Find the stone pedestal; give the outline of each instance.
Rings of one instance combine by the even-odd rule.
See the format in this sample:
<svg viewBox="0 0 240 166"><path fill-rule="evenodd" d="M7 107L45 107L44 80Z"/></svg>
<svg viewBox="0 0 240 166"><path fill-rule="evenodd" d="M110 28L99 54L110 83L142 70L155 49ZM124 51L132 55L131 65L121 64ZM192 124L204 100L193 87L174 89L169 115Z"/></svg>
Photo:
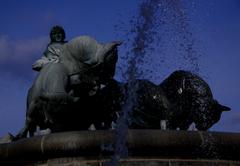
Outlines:
<svg viewBox="0 0 240 166"><path fill-rule="evenodd" d="M23 165L52 166L58 165L63 166L113 166L117 165L130 166L211 166L235 166L240 165L240 134L236 133L209 132L187 131L171 131L149 130L130 130L121 139L116 131L82 131L59 133L52 134L24 139L12 143L0 144L0 165L15 165L19 166ZM119 158L119 153L115 153L118 146L123 146L127 152L128 155ZM121 140L122 144L119 144L119 139Z"/></svg>

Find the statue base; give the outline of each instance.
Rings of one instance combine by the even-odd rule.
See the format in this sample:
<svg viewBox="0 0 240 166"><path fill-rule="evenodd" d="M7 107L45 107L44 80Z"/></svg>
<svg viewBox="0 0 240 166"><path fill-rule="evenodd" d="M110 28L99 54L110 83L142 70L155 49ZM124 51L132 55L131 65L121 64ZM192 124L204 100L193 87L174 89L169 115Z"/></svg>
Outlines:
<svg viewBox="0 0 240 166"><path fill-rule="evenodd" d="M209 160L197 159L193 160L187 159L168 159L148 158L132 158L122 159L117 163L111 163L111 160L107 159L100 159L98 160L82 158L78 157L80 158L64 158L50 159L46 161L43 161L32 164L35 166L120 166L118 165L125 166L239 166L240 162L236 161L216 160Z"/></svg>
<svg viewBox="0 0 240 166"><path fill-rule="evenodd" d="M0 144L0 165L32 165L43 166L47 165L74 166L98 166L102 165L111 166L119 165L128 166L152 166L159 165L168 166L172 165L176 166L185 165L208 166L212 165L231 166L240 165L240 134L236 133L212 132L190 131L172 131L150 130L128 130L122 138L119 138L119 133L113 130L111 131L104 131L99 130L95 131L81 131L57 133L29 138L23 139L12 143ZM125 154L129 154L122 157L116 157L122 154L116 154L116 150L118 148L119 140L123 143L121 146L126 148Z"/></svg>

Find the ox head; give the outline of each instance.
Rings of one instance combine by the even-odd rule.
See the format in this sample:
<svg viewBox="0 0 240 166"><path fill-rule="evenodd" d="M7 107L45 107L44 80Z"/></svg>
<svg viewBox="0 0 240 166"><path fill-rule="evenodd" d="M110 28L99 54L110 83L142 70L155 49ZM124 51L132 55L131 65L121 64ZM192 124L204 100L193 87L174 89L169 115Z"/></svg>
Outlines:
<svg viewBox="0 0 240 166"><path fill-rule="evenodd" d="M99 51L97 55L98 61L101 67L100 66L99 74L101 81L102 84L105 84L109 82L109 80L113 79L115 72L116 65L118 58L118 46L122 44L122 42L120 41L114 41L109 43L108 43L104 45L100 51Z"/></svg>
<svg viewBox="0 0 240 166"><path fill-rule="evenodd" d="M195 117L195 121L196 127L198 130L203 130L203 131L207 130L220 120L222 112L224 111L228 111L232 110L228 107L220 104L215 100L213 100L209 102L205 108L206 109L197 113L197 117Z"/></svg>
<svg viewBox="0 0 240 166"><path fill-rule="evenodd" d="M70 76L79 75L73 78L77 81L77 87L81 86L82 87L89 87L83 89L89 89L94 92L94 94L98 91L101 84L105 84L111 79L112 79L115 73L115 69L117 60L117 48L122 42L111 42L106 44L102 44L98 43L95 39L88 36L81 36L73 39L66 44L65 44L62 56L60 56L60 62L66 67L68 71Z"/></svg>

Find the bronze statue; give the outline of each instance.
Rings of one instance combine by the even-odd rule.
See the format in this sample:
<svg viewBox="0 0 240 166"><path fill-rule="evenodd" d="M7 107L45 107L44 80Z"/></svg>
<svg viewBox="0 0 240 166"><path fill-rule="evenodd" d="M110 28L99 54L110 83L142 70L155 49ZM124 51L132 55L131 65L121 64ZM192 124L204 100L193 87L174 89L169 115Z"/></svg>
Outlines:
<svg viewBox="0 0 240 166"><path fill-rule="evenodd" d="M230 111L230 108L219 104L213 97L211 90L207 83L197 75L190 72L181 70L173 72L168 78L164 80L161 84L157 85L147 80L135 80L131 82L123 83L117 81L113 79L118 57L118 52L117 47L122 43L116 41L105 44L100 44L94 39L88 36L84 36L76 37L68 42L64 42L65 36L64 28L56 26L52 28L50 35L51 42L48 46L43 58L39 60L33 65L33 69L39 72L32 86L28 91L26 120L24 128L19 132L15 139L26 137L28 132L32 137L38 125L42 129L50 128L52 132L78 130L86 130L91 124L95 125L97 129L106 129L111 128L111 123L117 121L119 115L123 113L123 107L129 95L134 95L135 102L133 102L128 118L129 128L140 129L176 129L187 130L192 123L196 123L196 128L200 130L207 130L214 124L219 121L222 111ZM136 90L134 93L128 93L132 88Z"/></svg>
<svg viewBox="0 0 240 166"><path fill-rule="evenodd" d="M64 29L60 26L57 25L53 27L52 28L50 32L50 38L51 40L43 54L43 56L32 65L32 69L38 71L45 65L48 63L58 63L59 61L59 57L62 47L63 44L66 43L65 38L66 35Z"/></svg>
<svg viewBox="0 0 240 166"><path fill-rule="evenodd" d="M196 74L187 71L179 70L174 72L159 85L159 86L164 92L166 96L171 104L171 111L170 111L167 119L168 121L168 128L173 129L179 128L183 130L187 130L192 123L194 122L198 130L207 130L220 120L221 114L224 111L230 111L229 107L219 104L217 100L214 99L213 95L209 86L201 77Z"/></svg>
<svg viewBox="0 0 240 166"><path fill-rule="evenodd" d="M230 108L220 104L214 99L210 88L204 80L197 75L187 71L178 70L174 72L159 85L156 85L147 80L135 80L132 85L137 86L135 95L136 100L131 111L129 111L129 128L138 129L161 129L161 121L165 121L167 130L168 129L176 130L178 128L181 130L187 130L192 123L195 123L197 130L207 130L220 120L221 114L224 110L229 112ZM110 113L114 116L114 112L121 115L122 108L126 101L126 93L124 93L133 87L128 87L128 83L122 83L115 81L113 81L101 91L102 95L102 112L110 115Z"/></svg>
<svg viewBox="0 0 240 166"><path fill-rule="evenodd" d="M115 67L117 60L117 47L122 43L118 42L112 42L105 44L100 44L94 39L88 36L81 36L73 39L63 45L59 57L59 63L49 63L43 66L36 78L32 86L29 90L27 100L27 109L25 126L19 133L16 138L26 137L28 132L29 132L32 137L37 125L42 129L47 127L54 131L70 130L79 129L87 129L86 126L91 124L83 123L79 125L74 122L74 124L68 124L72 122L71 118L76 117L76 115L83 115L88 110L83 110L84 107L78 107L79 103L85 103L92 100L87 100L99 90L101 84L107 84L107 82L113 78L115 71ZM85 121L87 118L82 117ZM79 116L78 119L82 119Z"/></svg>

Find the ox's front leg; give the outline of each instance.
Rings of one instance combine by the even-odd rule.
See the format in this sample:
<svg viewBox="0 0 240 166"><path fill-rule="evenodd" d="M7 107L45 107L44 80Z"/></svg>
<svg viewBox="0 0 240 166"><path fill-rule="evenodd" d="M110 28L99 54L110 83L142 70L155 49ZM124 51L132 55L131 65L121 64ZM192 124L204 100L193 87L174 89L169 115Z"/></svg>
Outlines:
<svg viewBox="0 0 240 166"><path fill-rule="evenodd" d="M20 139L25 138L27 137L28 129L26 125L24 128L22 128L14 138L13 140L15 141Z"/></svg>
<svg viewBox="0 0 240 166"><path fill-rule="evenodd" d="M36 129L35 125L32 124L30 119L26 118L26 120L24 128L21 129L15 137L14 140L18 140L24 138L26 138L29 131L29 136L31 137L33 136Z"/></svg>
<svg viewBox="0 0 240 166"><path fill-rule="evenodd" d="M20 132L16 135L15 140L21 139L22 138L26 138L29 131L29 136L31 137L33 136L35 131L36 131L36 124L35 122L37 118L38 118L40 117L36 117L35 118L34 120L34 115L37 116L36 112L34 113L35 109L37 103L35 99L34 101L31 102L27 111L26 116L25 124L24 128L20 130Z"/></svg>

